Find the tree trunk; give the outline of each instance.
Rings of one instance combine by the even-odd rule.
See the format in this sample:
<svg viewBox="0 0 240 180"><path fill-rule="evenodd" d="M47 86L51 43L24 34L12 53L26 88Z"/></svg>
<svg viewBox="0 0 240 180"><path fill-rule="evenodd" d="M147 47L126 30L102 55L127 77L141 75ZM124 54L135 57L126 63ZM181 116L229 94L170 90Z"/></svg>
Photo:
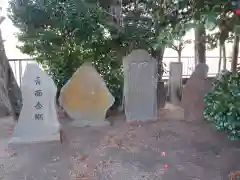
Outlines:
<svg viewBox="0 0 240 180"><path fill-rule="evenodd" d="M153 52L152 56L157 60L157 104L158 108L163 108L165 106L166 100L166 94L164 86L164 81L162 81L162 77L164 72L163 61L163 59L165 48L161 48L157 49L157 50Z"/></svg>
<svg viewBox="0 0 240 180"><path fill-rule="evenodd" d="M195 66L199 63L206 63L206 33L205 29L204 24L199 24L195 29Z"/></svg>
<svg viewBox="0 0 240 180"><path fill-rule="evenodd" d="M1 31L0 32L0 115L1 117L9 115L12 115L15 121L20 113L22 102L21 92L19 87L18 86L10 65L6 56L6 55L2 38Z"/></svg>
<svg viewBox="0 0 240 180"><path fill-rule="evenodd" d="M119 26L119 30L122 25L122 0L113 0L110 6L110 14L114 15L113 16L113 19L112 19L114 23L118 26Z"/></svg>
<svg viewBox="0 0 240 180"><path fill-rule="evenodd" d="M176 52L178 53L178 62L181 62L181 51Z"/></svg>
<svg viewBox="0 0 240 180"><path fill-rule="evenodd" d="M226 53L225 42L222 46L223 56L223 70L224 72L228 69L227 68L226 65L227 67L227 62Z"/></svg>
<svg viewBox="0 0 240 180"><path fill-rule="evenodd" d="M234 39L232 57L231 70L232 72L236 72L237 68L238 59L239 47L239 36L237 35L235 35Z"/></svg>
<svg viewBox="0 0 240 180"><path fill-rule="evenodd" d="M222 46L219 42L219 56L218 69L218 73L220 73L221 69L222 53Z"/></svg>

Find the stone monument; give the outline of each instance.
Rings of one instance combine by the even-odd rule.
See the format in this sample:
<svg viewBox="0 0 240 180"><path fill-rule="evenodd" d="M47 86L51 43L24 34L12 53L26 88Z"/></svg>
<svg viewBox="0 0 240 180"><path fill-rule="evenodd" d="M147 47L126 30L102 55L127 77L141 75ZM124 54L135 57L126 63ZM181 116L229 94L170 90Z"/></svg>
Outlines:
<svg viewBox="0 0 240 180"><path fill-rule="evenodd" d="M141 121L153 120L157 119L157 63L155 59L149 55L147 51L139 49L140 50L135 50L123 59L124 73L124 92L125 110L126 120L129 122L136 121L134 120Z"/></svg>
<svg viewBox="0 0 240 180"><path fill-rule="evenodd" d="M85 126L90 125L99 126L109 124L105 119L106 113L109 108L113 105L115 100L109 91L104 81L93 66L89 63L85 63L75 72L69 81L65 84L61 90L59 98L59 102L60 104L71 118L74 120L73 123L76 126Z"/></svg>
<svg viewBox="0 0 240 180"><path fill-rule="evenodd" d="M47 141L60 140L60 133L59 135L60 128L60 124L57 118L57 114L55 106L55 98L57 89L52 79L43 71L39 68L37 64L28 64L23 77L21 89L22 89L23 105L19 118L18 122L15 127L10 143L25 143L42 142Z"/></svg>
<svg viewBox="0 0 240 180"><path fill-rule="evenodd" d="M181 99L182 106L184 110L184 116L185 120L190 121L201 121L204 119L203 114L204 106L205 108L204 102L204 98L207 93L211 90L212 86L212 81L207 79L208 66L205 64L198 64L195 69L195 70L187 82L183 90L182 101Z"/></svg>
<svg viewBox="0 0 240 180"><path fill-rule="evenodd" d="M169 86L168 90L169 92L170 102L175 105L179 105L180 103L182 92L182 62L172 62L170 63L169 80L168 84Z"/></svg>

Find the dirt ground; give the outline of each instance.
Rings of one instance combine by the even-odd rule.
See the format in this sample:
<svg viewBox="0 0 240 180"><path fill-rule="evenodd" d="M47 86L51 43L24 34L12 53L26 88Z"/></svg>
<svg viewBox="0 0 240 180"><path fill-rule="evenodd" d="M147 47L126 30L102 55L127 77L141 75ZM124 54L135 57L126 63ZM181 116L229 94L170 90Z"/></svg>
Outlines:
<svg viewBox="0 0 240 180"><path fill-rule="evenodd" d="M216 132L214 128L209 124L205 122L198 123L192 122L186 122L183 118L183 113L181 109L168 104L165 109L162 109L159 113L160 120L154 122L150 122L138 124L131 124L124 122L122 116L114 117L115 121L114 126L100 127L87 127L81 128L73 127L69 122L63 125L65 136L63 144L59 142L55 142L7 147L7 141L9 137L9 127L12 126L10 119L0 120L0 180L89 180L227 180L229 172L240 170L240 141L229 141L224 133Z"/></svg>

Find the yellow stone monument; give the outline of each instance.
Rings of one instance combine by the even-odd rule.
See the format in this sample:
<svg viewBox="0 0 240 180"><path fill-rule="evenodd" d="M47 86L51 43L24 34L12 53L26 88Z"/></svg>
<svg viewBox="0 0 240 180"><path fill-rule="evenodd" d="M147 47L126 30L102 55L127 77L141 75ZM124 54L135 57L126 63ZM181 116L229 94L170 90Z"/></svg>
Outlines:
<svg viewBox="0 0 240 180"><path fill-rule="evenodd" d="M81 124L88 125L95 124L101 122L103 122L105 118L106 112L113 104L115 100L109 91L104 81L93 66L89 63L84 63L73 75L72 77L61 90L59 100L60 104L71 118L77 121Z"/></svg>

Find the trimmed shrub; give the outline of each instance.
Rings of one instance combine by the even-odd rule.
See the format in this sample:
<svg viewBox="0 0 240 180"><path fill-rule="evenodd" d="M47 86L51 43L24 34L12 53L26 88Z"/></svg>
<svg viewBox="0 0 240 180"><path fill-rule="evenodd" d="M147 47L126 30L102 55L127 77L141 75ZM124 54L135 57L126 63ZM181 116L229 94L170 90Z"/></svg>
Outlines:
<svg viewBox="0 0 240 180"><path fill-rule="evenodd" d="M231 140L240 139L240 72L233 73L231 72L225 72L218 78L214 84L213 89L205 97L204 101L205 103L204 116L206 120L214 124L218 130L226 132Z"/></svg>

